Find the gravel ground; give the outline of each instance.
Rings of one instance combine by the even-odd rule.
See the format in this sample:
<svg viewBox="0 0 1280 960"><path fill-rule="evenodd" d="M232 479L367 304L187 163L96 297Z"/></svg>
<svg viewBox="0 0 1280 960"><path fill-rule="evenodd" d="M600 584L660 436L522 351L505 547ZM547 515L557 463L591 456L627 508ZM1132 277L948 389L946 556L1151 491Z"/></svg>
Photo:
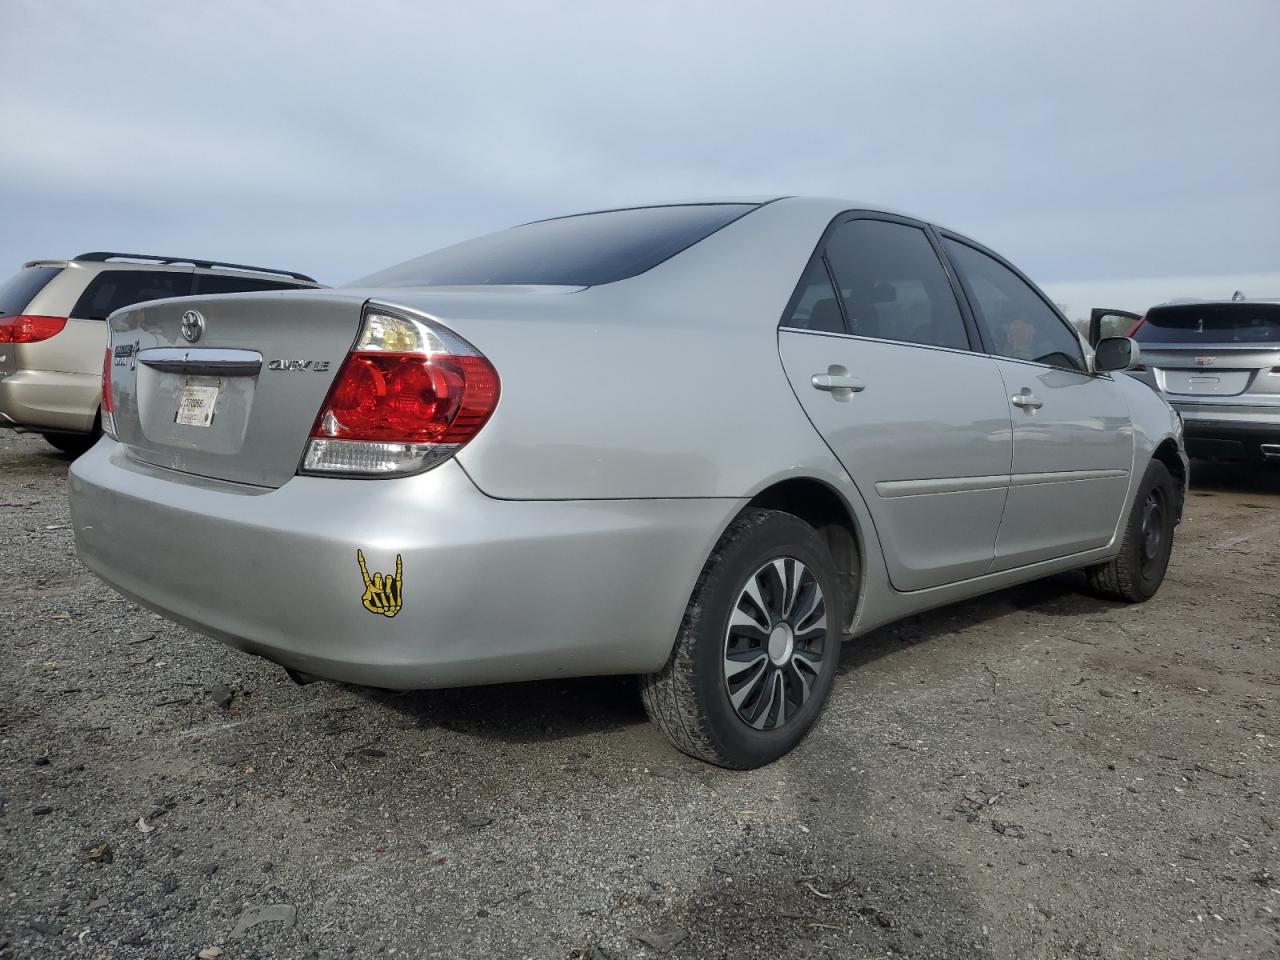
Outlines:
<svg viewBox="0 0 1280 960"><path fill-rule="evenodd" d="M396 695L324 683L295 687L279 669L169 624L119 598L76 563L63 494L67 460L37 439L0 431L0 959L226 957L886 957L1280 957L1280 807L1276 807L1280 620L1280 472L1199 465L1168 580L1154 602L1131 609L1082 596L1079 576L1060 577L911 619L846 648L831 706L805 745L781 762L749 774L720 771L675 754L645 720L632 681L614 678Z"/></svg>

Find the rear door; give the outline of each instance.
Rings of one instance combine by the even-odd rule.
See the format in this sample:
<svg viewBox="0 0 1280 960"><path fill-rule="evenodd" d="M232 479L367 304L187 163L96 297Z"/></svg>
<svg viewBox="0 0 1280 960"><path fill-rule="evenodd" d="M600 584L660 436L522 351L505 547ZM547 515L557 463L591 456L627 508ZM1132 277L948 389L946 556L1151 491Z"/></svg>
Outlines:
<svg viewBox="0 0 1280 960"><path fill-rule="evenodd" d="M853 214L834 223L811 261L779 328L779 348L787 376L806 413L857 484L871 512L893 585L900 590L917 590L980 575L989 568L1006 495L1012 454L1011 417L1004 387L994 361L972 350L976 341L929 233L919 224L898 218Z"/></svg>
<svg viewBox="0 0 1280 960"><path fill-rule="evenodd" d="M949 235L943 243L967 294L987 346L998 367L1013 420L1013 460L1008 499L996 544L993 572L1104 546L1112 539L1125 504L1133 458L1133 431L1128 406L1118 385L1109 374L1090 374L1080 340L1070 325L1024 277L993 254Z"/></svg>

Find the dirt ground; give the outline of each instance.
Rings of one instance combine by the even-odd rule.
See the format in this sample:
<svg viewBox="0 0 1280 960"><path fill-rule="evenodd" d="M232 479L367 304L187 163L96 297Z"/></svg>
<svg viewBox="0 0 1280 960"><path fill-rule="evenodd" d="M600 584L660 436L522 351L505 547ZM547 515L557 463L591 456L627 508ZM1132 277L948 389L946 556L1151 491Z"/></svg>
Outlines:
<svg viewBox="0 0 1280 960"><path fill-rule="evenodd" d="M67 459L37 439L0 434L0 958L167 958L224 957L841 958L1280 957L1280 709L1280 472L1199 464L1166 585L1150 604L1127 608L1081 595L1082 577L1063 576L910 619L846 648L829 710L804 746L777 764L748 774L719 770L677 755L645 720L632 681L615 678L396 695L323 683L295 687L279 669L169 624L119 598L76 563L64 494Z"/></svg>

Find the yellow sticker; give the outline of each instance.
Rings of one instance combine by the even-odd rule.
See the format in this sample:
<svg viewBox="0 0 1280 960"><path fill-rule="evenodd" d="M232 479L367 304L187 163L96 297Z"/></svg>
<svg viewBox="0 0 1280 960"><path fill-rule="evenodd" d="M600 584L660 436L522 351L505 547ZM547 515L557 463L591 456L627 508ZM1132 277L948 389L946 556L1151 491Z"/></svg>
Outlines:
<svg viewBox="0 0 1280 960"><path fill-rule="evenodd" d="M363 551L358 548L357 558L364 586L362 604L369 612L387 617L395 617L402 607L403 569L401 554L396 554L395 576L375 572L372 576L368 572Z"/></svg>

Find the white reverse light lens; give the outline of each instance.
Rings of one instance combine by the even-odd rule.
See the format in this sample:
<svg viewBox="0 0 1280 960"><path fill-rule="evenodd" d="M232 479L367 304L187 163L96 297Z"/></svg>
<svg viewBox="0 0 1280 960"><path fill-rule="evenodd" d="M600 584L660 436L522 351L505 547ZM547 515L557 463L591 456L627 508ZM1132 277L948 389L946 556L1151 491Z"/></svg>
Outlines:
<svg viewBox="0 0 1280 960"><path fill-rule="evenodd" d="M311 438L306 449L303 468L306 473L376 476L410 473L427 469L449 458L458 448L459 444L376 442Z"/></svg>

